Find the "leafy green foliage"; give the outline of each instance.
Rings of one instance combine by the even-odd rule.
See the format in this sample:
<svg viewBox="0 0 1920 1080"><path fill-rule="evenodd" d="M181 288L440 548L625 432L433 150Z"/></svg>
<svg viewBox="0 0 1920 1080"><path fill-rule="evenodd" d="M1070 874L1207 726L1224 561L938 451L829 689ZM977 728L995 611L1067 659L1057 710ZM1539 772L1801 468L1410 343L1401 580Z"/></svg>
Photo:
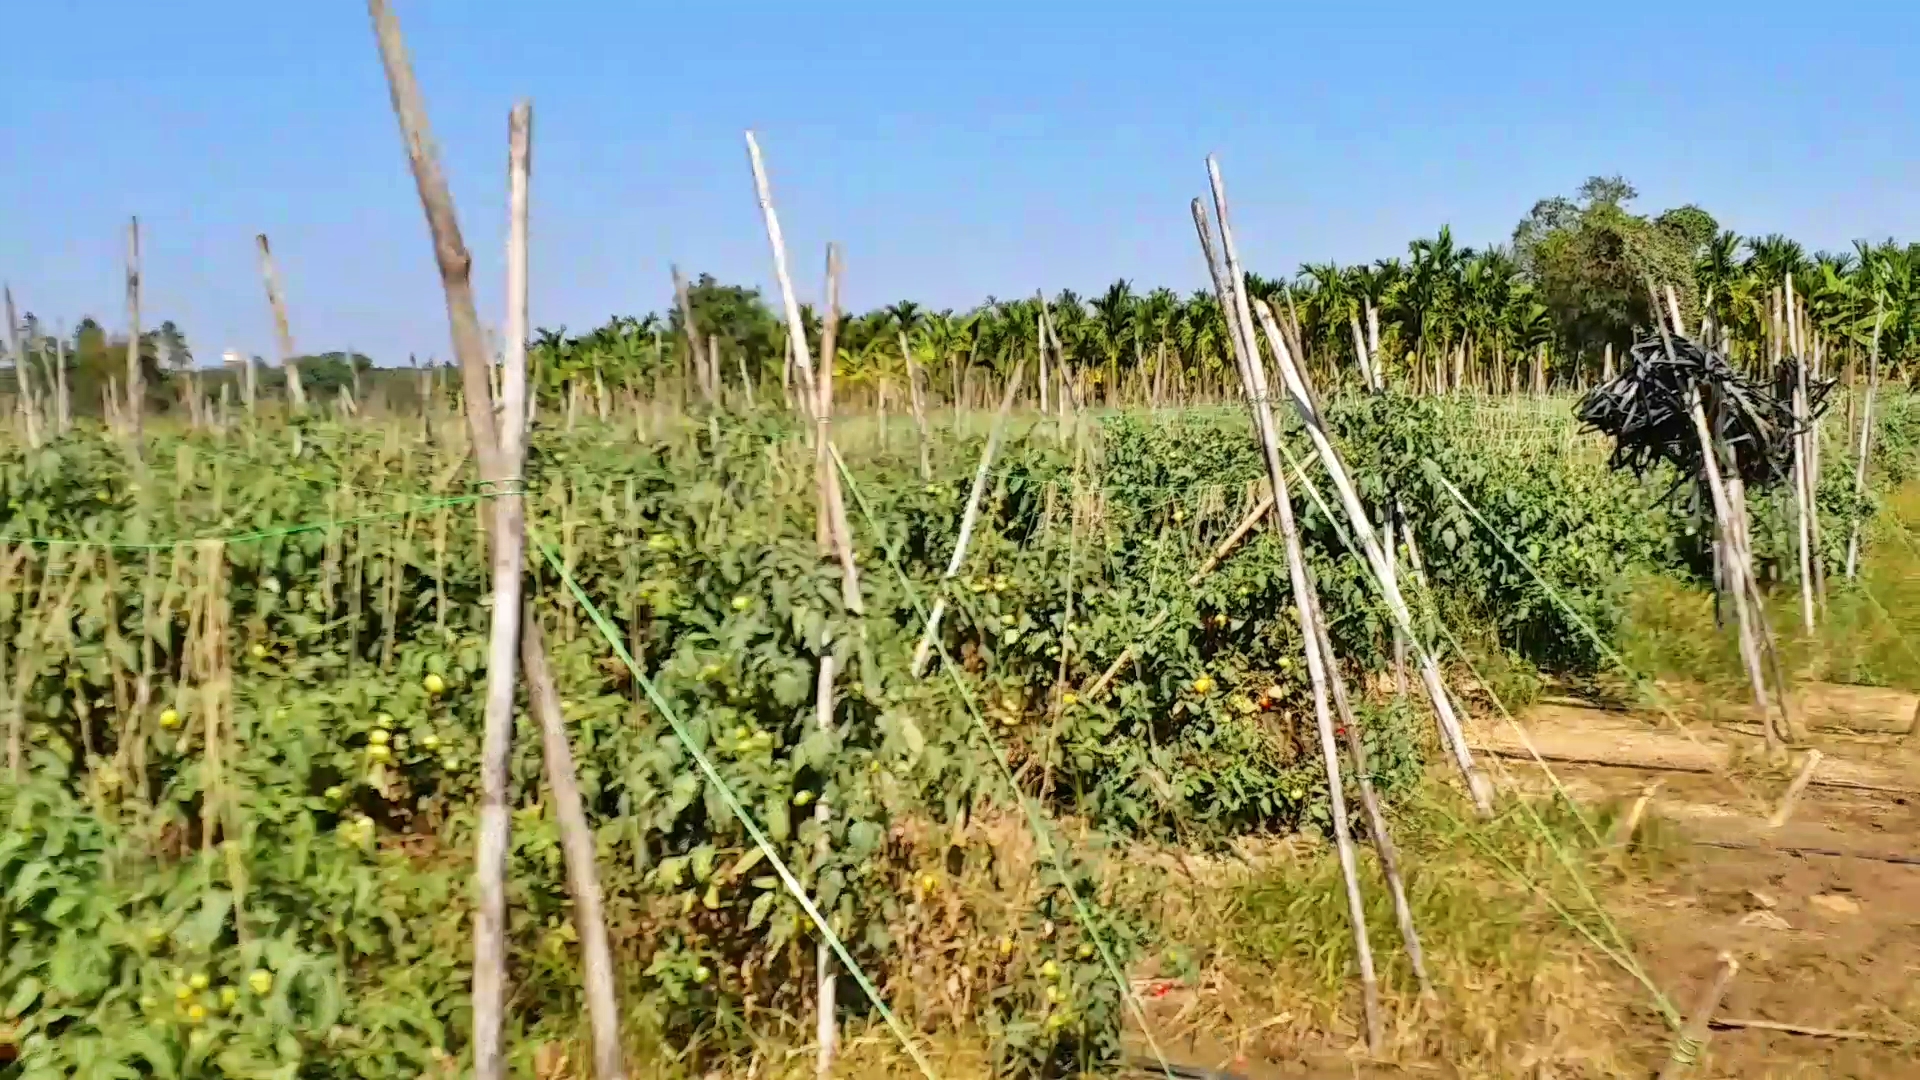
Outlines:
<svg viewBox="0 0 1920 1080"><path fill-rule="evenodd" d="M416 431L302 421L298 438L157 435L137 466L120 443L85 429L40 449L0 448L0 641L25 778L0 777L0 1036L19 1048L18 1076L413 1076L458 1067L467 1021L468 898L488 606L488 568L453 447L420 442ZM530 527L598 606L861 964L894 997L907 943L933 939L957 903L915 832L1009 800L995 752L1048 815L1086 821L1098 836L1218 845L1239 834L1327 823L1283 554L1271 529L1257 528L1211 575L1186 583L1260 495L1265 475L1241 413L1188 411L1156 417L1122 414L1075 436L1046 421L1013 435L992 475L980 530L961 576L940 586L979 440L941 441L927 482L913 453L851 453L865 619L842 606L838 571L814 543L812 453L782 417L720 415L643 445L609 429L537 432L528 474ZM550 648L599 858L624 1007L637 1036L679 1048L689 1069L765 1036L806 1037L769 1020L810 1010L814 933L733 814L546 564L532 559L530 595ZM1370 506L1408 505L1442 617L1495 643L1501 687L1596 663L1585 633L1430 481L1428 460L1463 489L1603 636L1616 633L1628 572L1689 573L1686 517L1591 457L1489 449L1464 404L1388 396L1335 400L1328 417ZM1112 1062L1120 1052L1121 1001L1097 945L1123 965L1153 942L1104 888L1086 843L1054 837L1038 877L967 969L979 990L966 1020L996 1035L1006 1073L1039 1076ZM557 827L544 799L538 734L523 716L515 732L510 948L516 1049L576 1035L583 1009ZM1388 664L1390 629L1335 521L1295 500L1338 652L1359 674ZM1360 721L1378 786L1393 796L1418 778L1427 721L1416 709L1363 703ZM906 670L925 607L944 588L943 674L922 681ZM832 729L815 722L815 674L829 652L841 672ZM1891 396L1885 445L1905 444L1910 407ZM1130 646L1134 655L1103 694L1080 696ZM239 533L222 546L176 540Z"/></svg>

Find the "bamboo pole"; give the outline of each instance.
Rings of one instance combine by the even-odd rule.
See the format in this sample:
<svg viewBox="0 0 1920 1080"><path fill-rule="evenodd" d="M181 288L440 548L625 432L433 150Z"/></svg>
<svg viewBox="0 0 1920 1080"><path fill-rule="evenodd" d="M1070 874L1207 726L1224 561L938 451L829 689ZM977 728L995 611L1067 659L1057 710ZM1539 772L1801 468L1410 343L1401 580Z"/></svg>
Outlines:
<svg viewBox="0 0 1920 1080"><path fill-rule="evenodd" d="M1009 414L1020 387L1025 360L1022 356L1016 362L1014 370L1006 384L963 511L959 533L942 578L943 594L936 598L921 638L912 657L911 672L918 678L927 670L947 604L943 588L955 578L964 562L978 518L993 463L1003 439Z"/></svg>
<svg viewBox="0 0 1920 1080"><path fill-rule="evenodd" d="M1761 666L1756 630L1750 605L1751 566L1742 525L1743 507L1736 507L1721 471L1718 442L1712 434L1699 398L1696 393L1688 408L1702 452L1703 469L1717 521L1720 542L1726 555L1725 566L1728 590L1733 596L1741 651L1770 755L1780 754L1785 749L1774 727L1766 682ZM1670 340L1663 321L1660 325L1661 336L1671 356Z"/></svg>
<svg viewBox="0 0 1920 1080"><path fill-rule="evenodd" d="M509 824L506 765L511 733L514 641L521 655L538 654L538 663L529 664L530 698L548 744L565 731L536 622L528 619L524 635L518 595L525 519L519 490L527 416L526 354L526 174L530 169L530 111L517 110L514 125L516 210L509 250L509 340L506 346L501 415L512 419L504 436L498 434L489 382L490 363L474 308L467 253L399 26L385 0L368 0L369 15L378 41L394 107L436 251L456 357L461 365L471 446L483 479L495 489L493 570L495 589L489 652L486 726L483 735L482 798L477 878L473 1039L476 1077L500 1080L505 1070L500 1046L505 1002L505 873ZM611 1002L611 967L603 918L598 918L597 883L590 873L593 845L583 817L566 806L568 790L577 797L569 754L549 753L545 764L560 810L563 851L568 857L570 886L574 886L575 918L583 945L591 1019L595 1028L596 1061L602 1080L617 1080L621 1072L608 1069L608 1046L617 1046L617 1019L601 1007ZM500 596L501 588L512 589L512 603Z"/></svg>
<svg viewBox="0 0 1920 1080"><path fill-rule="evenodd" d="M1668 1058L1658 1075L1658 1080L1677 1080L1695 1065L1710 1035L1712 1015L1721 1004L1740 965L1729 952L1721 952L1714 976L1704 988L1685 1024L1672 1045Z"/></svg>
<svg viewBox="0 0 1920 1080"><path fill-rule="evenodd" d="M1381 802L1373 785L1358 721L1352 709L1344 679L1340 674L1315 583L1311 598L1314 610L1314 637L1329 672L1333 701L1355 775L1356 786L1367 818L1368 830L1389 889L1397 925L1412 969L1424 997L1434 993L1425 965L1424 953L1404 884L1397 852Z"/></svg>
<svg viewBox="0 0 1920 1080"><path fill-rule="evenodd" d="M677 303L682 317L682 327L688 350L688 360L693 378L707 403L712 403L705 372L704 341L700 333L691 304L689 285L677 265L670 268Z"/></svg>
<svg viewBox="0 0 1920 1080"><path fill-rule="evenodd" d="M1316 646L1313 591L1278 449L1278 437L1268 397L1262 359L1257 353L1240 264L1230 240L1230 228L1223 188L1215 161L1209 156L1208 167L1221 226L1224 258L1216 257L1203 204L1196 198L1191 207L1199 238L1223 311L1229 316L1236 361L1267 465L1279 527L1285 547L1296 615L1303 632L1303 645L1312 691L1315 717L1329 789L1337 851L1347 898L1350 925L1361 976L1370 1048L1377 1054L1383 1047L1384 1031L1351 834L1348 826L1330 708L1329 674L1320 649Z"/></svg>
<svg viewBox="0 0 1920 1080"><path fill-rule="evenodd" d="M1381 545L1344 465L1325 432L1304 377L1293 360L1266 304L1254 301L1281 374L1309 436L1333 483L1375 582L1383 596L1395 624L1409 642L1437 720L1443 744L1453 758L1481 815L1492 814L1491 785L1475 764L1434 655L1415 632L1411 612L1398 585L1397 574Z"/></svg>
<svg viewBox="0 0 1920 1080"><path fill-rule="evenodd" d="M142 456L144 376L140 355L141 275L140 230L137 217L132 217L129 224L125 279L129 332L127 347L126 422L136 456Z"/></svg>
<svg viewBox="0 0 1920 1080"><path fill-rule="evenodd" d="M289 405L296 413L305 411L307 400L300 376L284 298L266 234L256 234L256 241L266 293L275 324L276 342L286 379Z"/></svg>
<svg viewBox="0 0 1920 1080"><path fill-rule="evenodd" d="M829 244L827 308L820 369L816 372L805 338L804 325L788 268L784 241L761 152L753 132L744 133L757 197L762 213L804 395L813 402L817 449L831 458L832 354L826 332L836 324L841 259L837 245ZM830 472L816 473L821 515L830 522L829 532L841 564L843 602L855 616L864 612L842 492ZM823 939L816 948L816 1073L823 1078L830 1073L837 1053L836 982L830 950ZM816 719L823 727L831 727L833 716L832 689L835 663L830 648L822 656L817 688ZM816 804L816 820L824 823L830 812L824 800Z"/></svg>
<svg viewBox="0 0 1920 1080"><path fill-rule="evenodd" d="M1273 508L1274 500L1269 490L1242 519L1231 533L1216 546L1207 559L1185 582L1186 589L1192 590L1219 566L1230 553ZM1135 657L1145 641L1165 623L1171 614L1171 608L1163 605L1160 611L1141 632L1138 641L1129 644L1101 675L1079 693L1083 700L1092 701L1101 694L1125 666Z"/></svg>
<svg viewBox="0 0 1920 1080"><path fill-rule="evenodd" d="M897 334L900 349L906 365L910 394L910 405L917 430L920 471L923 482L931 479L930 446L930 434L920 368L911 351L905 332L900 330Z"/></svg>
<svg viewBox="0 0 1920 1080"><path fill-rule="evenodd" d="M1796 379L1791 392L1791 405L1795 420L1793 468L1794 500L1796 511L1796 533L1803 626L1804 631L1811 634L1815 626L1813 595L1811 485L1809 479L1808 433L1810 429L1807 390L1806 359L1800 336L1792 274L1787 273L1784 285L1785 294L1784 311L1787 326L1788 348L1794 360Z"/></svg>
<svg viewBox="0 0 1920 1080"><path fill-rule="evenodd" d="M65 350L64 325L56 331L55 344L54 373L57 422L58 431L63 435L70 430L72 421L70 390L67 374L67 360Z"/></svg>
<svg viewBox="0 0 1920 1080"><path fill-rule="evenodd" d="M16 310L10 286L4 288L4 312L8 352L14 363L21 407L26 423L26 434L29 446L40 446L38 412L28 356L20 336Z"/></svg>
<svg viewBox="0 0 1920 1080"><path fill-rule="evenodd" d="M1880 340L1885 317L1884 303L1877 303L1875 323L1869 358L1867 387L1861 409L1860 427L1853 481L1853 491L1856 502L1864 495L1872 443L1872 432L1875 398L1879 375ZM1845 568L1845 576L1851 581L1858 572L1862 518L1857 510L1851 516Z"/></svg>

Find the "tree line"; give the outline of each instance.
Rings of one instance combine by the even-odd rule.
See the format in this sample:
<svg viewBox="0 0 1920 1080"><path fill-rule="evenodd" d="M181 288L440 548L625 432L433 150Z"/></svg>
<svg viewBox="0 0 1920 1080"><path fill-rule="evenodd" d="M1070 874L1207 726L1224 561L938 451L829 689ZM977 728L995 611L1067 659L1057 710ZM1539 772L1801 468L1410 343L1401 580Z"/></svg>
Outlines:
<svg viewBox="0 0 1920 1080"><path fill-rule="evenodd" d="M1361 381L1363 357L1379 365L1384 379L1411 392L1536 392L1584 388L1605 376L1651 318L1648 283L1672 292L1689 326L1710 315L1737 359L1764 366L1789 279L1812 327L1835 356L1851 363L1876 346L1888 377L1910 380L1920 353L1920 245L1885 241L1813 254L1783 235L1739 236L1693 204L1645 215L1634 210L1637 192L1621 177L1593 177L1570 196L1542 199L1519 221L1508 243L1477 248L1458 243L1448 227L1410 242L1405 253L1354 264L1308 263L1286 277L1249 274L1249 291L1275 309L1291 347L1326 385ZM836 317L836 377L855 396L899 399L913 367L931 392L951 402L973 402L1024 361L1041 394L1101 403L1211 400L1231 394L1235 379L1225 321L1210 291L1141 290L1124 278L1088 298L1069 290L1012 299L989 297L969 310L933 309L909 300ZM704 276L683 282L676 271L676 301L667 311L615 318L585 333L543 328L529 344L535 390L552 401L577 388L714 396L767 394L792 383L784 321L758 290ZM16 361L0 382L16 384L21 357L51 385L53 366L62 364L75 410L92 413L126 372L127 342L88 317L67 334L52 332L30 314L15 325L10 350ZM140 336L146 407L158 413L178 406L183 392L215 396L239 378L235 363L199 372L184 332L170 320ZM358 398L363 381L412 397L416 380L373 374L374 361L360 353L333 352L295 357L303 382L325 400L345 389ZM284 368L249 356L263 390L284 386ZM822 313L802 307L811 349L820 347Z"/></svg>
<svg viewBox="0 0 1920 1080"><path fill-rule="evenodd" d="M1591 386L1652 322L1648 284L1673 293L1689 326L1710 315L1738 359L1762 365L1787 280L1835 361L1862 358L1877 338L1883 371L1907 379L1920 352L1920 245L1864 241L1845 252L1813 252L1783 235L1740 236L1696 205L1638 214L1635 189L1621 177L1593 177L1572 196L1540 200L1518 223L1508 243L1478 248L1459 244L1448 227L1409 243L1406 253L1357 264L1309 263L1288 277L1250 276L1250 293L1270 303L1311 372L1332 383L1359 381L1362 355L1377 358L1386 379L1410 391L1543 391ZM1190 400L1229 390L1234 378L1225 321L1210 291L1141 290L1121 279L1094 297L1063 290L1050 297L989 298L968 311L934 310L909 300L838 318L836 377L853 389L901 394L911 357L932 390L961 401L973 373L1005 378L1022 359L1045 388L1100 400ZM545 393L596 379L614 385L677 380L700 391L711 382L767 387L787 380L783 321L757 290L701 276L667 312L618 317L584 334L544 329L531 345L536 378ZM821 312L802 308L811 346L818 347ZM1066 371L1039 376L1048 360Z"/></svg>

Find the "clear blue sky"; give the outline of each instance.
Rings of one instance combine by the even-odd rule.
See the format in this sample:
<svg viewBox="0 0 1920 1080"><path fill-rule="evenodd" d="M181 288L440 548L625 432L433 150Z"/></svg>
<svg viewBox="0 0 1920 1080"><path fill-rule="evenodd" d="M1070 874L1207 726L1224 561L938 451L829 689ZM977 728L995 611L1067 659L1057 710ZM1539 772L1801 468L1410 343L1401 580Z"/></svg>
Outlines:
<svg viewBox="0 0 1920 1080"><path fill-rule="evenodd" d="M454 187L487 320L498 322L506 111L523 94L535 102L533 321L583 330L610 315L664 307L670 263L756 284L771 279L741 141L743 127L761 133L804 296L816 294L825 241L846 245L850 307L910 299L952 307L1064 286L1091 293L1117 277L1190 289L1202 278L1185 202L1204 189L1203 155L1221 155L1248 264L1272 276L1309 261L1373 259L1447 223L1465 243L1502 242L1529 205L1598 173L1625 173L1649 210L1695 201L1741 232L1786 231L1814 249L1892 235L1920 239L1919 4L1899 3L1441 4L1414 0L1301 4L691 2L396 0ZM125 216L138 212L146 228L147 311L179 321L204 363L229 346L271 356L271 330L251 252L254 232L272 236L303 352L355 346L386 362L449 353L435 270L363 6L353 0L20 0L10 5L0 85L0 270L26 309L70 322L87 312L124 326L119 271Z"/></svg>

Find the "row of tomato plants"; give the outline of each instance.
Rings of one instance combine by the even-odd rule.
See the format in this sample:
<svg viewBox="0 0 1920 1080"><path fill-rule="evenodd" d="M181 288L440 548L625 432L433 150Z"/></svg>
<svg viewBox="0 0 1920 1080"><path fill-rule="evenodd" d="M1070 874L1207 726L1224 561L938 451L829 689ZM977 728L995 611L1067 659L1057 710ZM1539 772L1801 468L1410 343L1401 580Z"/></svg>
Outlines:
<svg viewBox="0 0 1920 1080"><path fill-rule="evenodd" d="M312 424L245 443L162 436L139 463L99 434L0 456L7 536L129 544L236 531L213 581L167 544L144 550L16 544L0 602L28 770L1 783L0 981L20 1075L415 1075L457 1058L466 1038L465 942L488 583L473 504L432 505L406 495L450 488L449 452L364 428ZM942 439L929 480L902 447L853 461L853 517L868 617L852 619L813 540L811 474L796 431L777 416L722 417L641 447L607 429L538 434L528 479L534 533L597 604L862 965L889 994L908 994L901 942L977 868L921 841L912 826L1010 802L996 753L1044 808L1116 836L1198 843L1324 822L1327 800L1297 718L1305 688L1280 545L1262 529L1194 589L1184 579L1235 523L1263 476L1244 421L1229 413L1117 417L1078 437L1040 423L1010 441L995 469L983 527L961 577L941 584L979 442ZM532 592L551 641L604 878L625 1003L640 1032L697 1057L746 1045L754 1016L804 1016L812 981L811 931L738 821L542 559L534 559ZM1406 505L1443 618L1474 625L1522 662L1579 674L1598 658L1562 602L1604 635L1617 629L1631 572L1687 573L1697 558L1697 522L1642 485L1578 456L1489 454L1459 410L1425 399L1339 401L1328 416L1371 505ZM982 986L971 1021L993 1034L1006 1073L1044 1074L1115 1057L1121 1005L1079 911L1089 905L1122 962L1154 944L1091 863L1073 861L968 914ZM518 1045L574 1033L581 1008L557 833L542 800L537 736L522 718L516 738L512 948ZM1388 662L1386 624L1334 523L1306 504L1301 518L1339 650L1358 674ZM1422 727L1406 709L1369 706L1363 721L1379 783L1391 793L1418 775ZM1452 479L1563 592L1556 603L1433 484L1431 468ZM927 606L945 590L944 672L919 680L906 666ZM844 673L832 730L813 723L813 671L827 649ZM194 659L210 633L231 657L230 716ZM1128 645L1137 655L1103 695L1081 692ZM144 714L128 703L142 673L156 689Z"/></svg>

